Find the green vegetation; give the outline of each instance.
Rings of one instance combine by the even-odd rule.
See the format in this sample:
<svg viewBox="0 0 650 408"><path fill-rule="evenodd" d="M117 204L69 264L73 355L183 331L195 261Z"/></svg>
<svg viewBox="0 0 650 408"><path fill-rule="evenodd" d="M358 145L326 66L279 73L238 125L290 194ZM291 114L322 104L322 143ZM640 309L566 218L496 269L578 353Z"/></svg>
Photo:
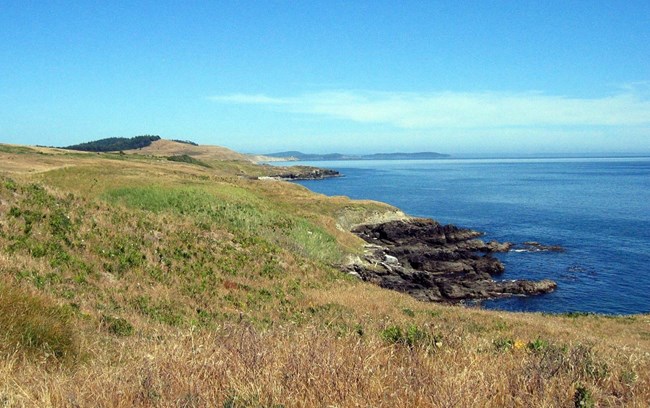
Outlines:
<svg viewBox="0 0 650 408"><path fill-rule="evenodd" d="M143 135L130 138L118 137L107 138L98 140L65 147L64 149L93 152L109 152L127 150L143 148L150 145L154 141L160 140L160 136L150 135Z"/></svg>
<svg viewBox="0 0 650 408"><path fill-rule="evenodd" d="M171 156L167 157L167 160L172 161L193 164L208 168L212 167L206 163L192 157L186 154L182 154L184 155L179 155Z"/></svg>
<svg viewBox="0 0 650 408"><path fill-rule="evenodd" d="M287 249L318 260L332 264L339 263L343 257L335 239L320 227L313 224L307 220L295 217L268 207L264 202L251 196L246 200L247 192L234 188L228 189L228 200L223 192L211 194L203 188L195 187L169 188L153 187L122 188L108 191L104 196L109 201L152 212L170 211L184 216L188 216L202 228L208 228L212 225L217 225L242 235L242 239L248 242L252 240L261 242L270 241ZM238 195L244 199L237 199Z"/></svg>
<svg viewBox="0 0 650 408"><path fill-rule="evenodd" d="M576 408L591 408L595 406L593 398L591 392L587 388L582 385L577 385L574 397L574 404Z"/></svg>
<svg viewBox="0 0 650 408"><path fill-rule="evenodd" d="M419 346L430 347L441 347L443 343L441 335L432 335L427 331L418 327L417 325L411 324L404 329L397 325L390 326L381 332L381 336L388 344L405 345L411 347Z"/></svg>
<svg viewBox="0 0 650 408"><path fill-rule="evenodd" d="M199 146L199 144L189 140L185 140L173 139L171 140L178 143L186 144L194 146Z"/></svg>
<svg viewBox="0 0 650 408"><path fill-rule="evenodd" d="M17 154L33 153L36 152L32 149L28 147L22 146L17 146L2 144L0 144L0 152L4 153Z"/></svg>
<svg viewBox="0 0 650 408"><path fill-rule="evenodd" d="M113 334L117 336L129 336L133 334L134 328L127 320L123 318L106 315L102 315L101 320L102 325L108 332Z"/></svg>

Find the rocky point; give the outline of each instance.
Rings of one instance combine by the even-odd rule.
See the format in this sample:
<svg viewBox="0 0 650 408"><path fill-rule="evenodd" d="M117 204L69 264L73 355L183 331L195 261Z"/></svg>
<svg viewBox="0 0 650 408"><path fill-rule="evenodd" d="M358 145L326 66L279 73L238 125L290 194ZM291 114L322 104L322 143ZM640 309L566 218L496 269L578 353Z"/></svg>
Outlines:
<svg viewBox="0 0 650 408"><path fill-rule="evenodd" d="M430 219L415 218L413 219L391 221L377 224L357 226L351 231L367 242L365 254L346 266L347 271L358 276L362 279L386 288L408 293L420 300L455 302L466 300L476 300L517 295L534 295L551 292L557 287L556 282L549 280L534 281L528 280L497 281L492 278L504 272L504 266L498 259L491 255L495 252L507 252L513 247L511 243L485 242L478 239L483 233L450 225L442 225Z"/></svg>

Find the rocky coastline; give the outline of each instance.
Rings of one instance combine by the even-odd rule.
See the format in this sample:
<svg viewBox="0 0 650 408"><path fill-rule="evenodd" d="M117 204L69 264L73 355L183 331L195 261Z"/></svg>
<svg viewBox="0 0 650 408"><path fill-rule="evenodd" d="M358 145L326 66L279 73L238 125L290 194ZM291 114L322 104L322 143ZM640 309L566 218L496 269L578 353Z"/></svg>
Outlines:
<svg viewBox="0 0 650 408"><path fill-rule="evenodd" d="M407 293L420 300L451 303L511 296L527 296L548 293L556 289L557 285L553 280L495 280L505 269L502 263L491 254L498 252L506 252L517 246L509 243L488 242L478 239L483 233L450 225L442 225L431 219L412 218L354 227L352 232L367 242L364 255L358 257L344 267L347 272L385 288ZM559 250L559 247L547 247L536 243L528 246L541 250Z"/></svg>
<svg viewBox="0 0 650 408"><path fill-rule="evenodd" d="M318 180L342 176L341 173L335 170L306 166L291 166L287 167L273 167L273 172L269 175L257 177L261 180L284 180L288 181L305 180Z"/></svg>

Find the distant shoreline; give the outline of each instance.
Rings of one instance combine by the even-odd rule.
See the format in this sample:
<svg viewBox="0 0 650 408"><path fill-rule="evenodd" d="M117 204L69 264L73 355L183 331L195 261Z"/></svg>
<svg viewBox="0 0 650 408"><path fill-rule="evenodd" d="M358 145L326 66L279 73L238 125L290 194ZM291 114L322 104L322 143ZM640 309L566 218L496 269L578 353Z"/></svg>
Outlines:
<svg viewBox="0 0 650 408"><path fill-rule="evenodd" d="M568 161L575 160L579 161L584 160L621 160L650 159L650 154L640 154L638 155L550 155L526 156L470 155L458 155L436 158L421 158L383 159L315 159L287 160L277 159L269 161L262 161L270 164L277 163L300 163L323 162L344 162L365 161L369 162L374 161L419 161L436 160L453 162L454 161L497 161L501 160L520 161Z"/></svg>
<svg viewBox="0 0 650 408"><path fill-rule="evenodd" d="M449 158L451 155L434 152L427 152L405 153L400 152L386 153L360 154L360 155L336 153L320 154L314 154L304 153L297 151L288 151L284 152L273 153L261 155L270 158L274 161L284 161L288 162L299 161L345 161L368 160L427 160L434 159Z"/></svg>

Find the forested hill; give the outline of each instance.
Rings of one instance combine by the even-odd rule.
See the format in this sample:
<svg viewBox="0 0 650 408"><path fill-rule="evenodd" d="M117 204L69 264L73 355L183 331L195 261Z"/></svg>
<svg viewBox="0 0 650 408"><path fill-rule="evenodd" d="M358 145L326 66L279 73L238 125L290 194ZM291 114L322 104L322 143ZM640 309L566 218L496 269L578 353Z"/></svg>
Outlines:
<svg viewBox="0 0 650 408"><path fill-rule="evenodd" d="M161 139L160 136L154 135L143 135L130 138L118 137L107 138L98 140L65 147L65 149L82 151L99 152L105 152L126 150L137 149L149 146L153 142Z"/></svg>

